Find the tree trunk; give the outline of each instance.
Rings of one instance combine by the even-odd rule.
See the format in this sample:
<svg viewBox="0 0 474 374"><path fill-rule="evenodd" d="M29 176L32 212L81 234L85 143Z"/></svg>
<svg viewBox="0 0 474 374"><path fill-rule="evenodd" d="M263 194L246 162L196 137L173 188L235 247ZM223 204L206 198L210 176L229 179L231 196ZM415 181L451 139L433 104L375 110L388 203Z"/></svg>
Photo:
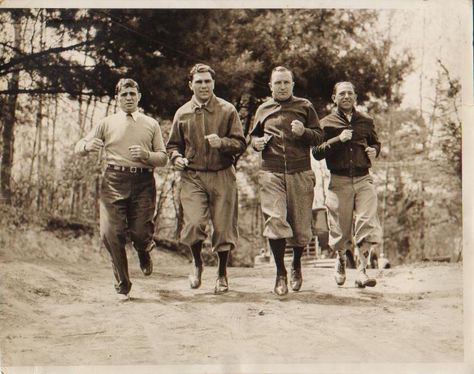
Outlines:
<svg viewBox="0 0 474 374"><path fill-rule="evenodd" d="M43 104L42 97L41 94L38 98L38 106L36 118L35 131L35 136L33 146L32 155L29 173L28 181L31 186L33 183L33 173L35 160L39 157L40 152L40 148L41 136L40 136L42 116L42 106ZM37 175L37 182L39 179L39 175Z"/></svg>
<svg viewBox="0 0 474 374"><path fill-rule="evenodd" d="M53 119L52 124L52 130L51 149L51 153L50 164L53 171L56 165L55 153L56 149L55 150L56 143L55 139L56 135L56 127L58 111L58 95L55 95L54 99L55 101L55 106Z"/></svg>
<svg viewBox="0 0 474 374"><path fill-rule="evenodd" d="M175 172L171 184L171 188L173 200L173 204L175 209L175 221L176 223L174 235L174 239L178 240L180 236L181 231L183 227L183 211L181 203L179 198L181 187L181 183L177 183L177 176Z"/></svg>
<svg viewBox="0 0 474 374"><path fill-rule="evenodd" d="M94 101L92 109L92 111L90 119L90 126L89 130L92 130L94 126L94 118L97 105L97 97L94 97Z"/></svg>
<svg viewBox="0 0 474 374"><path fill-rule="evenodd" d="M39 97L39 104L37 116L37 132L38 136L37 157L36 181L37 189L37 201L36 208L37 206L37 211L41 211L42 201L42 189L43 191L42 185L43 181L42 178L43 174L42 159L42 152L43 130L42 124L43 120L43 97L41 94Z"/></svg>
<svg viewBox="0 0 474 374"><path fill-rule="evenodd" d="M1 162L0 179L0 187L1 199L7 204L11 205L12 200L11 181L11 175L13 162L14 148L15 113L17 100L17 94L10 94L5 101L5 106L3 111L4 121L2 136L3 145ZM14 57L19 57L19 52L21 49L21 23L20 25L21 16L13 18L14 32L14 39L15 53ZM19 71L16 71L11 74L11 78L8 83L8 90L14 92L18 90L19 84Z"/></svg>
<svg viewBox="0 0 474 374"><path fill-rule="evenodd" d="M112 105L113 99L113 97L110 97L108 101L106 109L105 116L106 118L109 114L109 111Z"/></svg>
<svg viewBox="0 0 474 374"><path fill-rule="evenodd" d="M101 178L100 173L96 176L95 181L95 186L94 205L94 220L97 221L100 217L100 196Z"/></svg>
<svg viewBox="0 0 474 374"><path fill-rule="evenodd" d="M421 192L420 213L420 259L423 261L426 256L425 249L425 223L426 219L425 214L425 188L424 183L425 182L421 181Z"/></svg>
<svg viewBox="0 0 474 374"><path fill-rule="evenodd" d="M171 171L170 167L169 169L166 169L166 174L164 175L162 184L158 190L157 191L156 205L155 212L155 224L159 216L162 211L163 204L166 198L167 194L172 193L172 184L170 184L170 189L166 193L165 189L168 183L168 179L170 175Z"/></svg>

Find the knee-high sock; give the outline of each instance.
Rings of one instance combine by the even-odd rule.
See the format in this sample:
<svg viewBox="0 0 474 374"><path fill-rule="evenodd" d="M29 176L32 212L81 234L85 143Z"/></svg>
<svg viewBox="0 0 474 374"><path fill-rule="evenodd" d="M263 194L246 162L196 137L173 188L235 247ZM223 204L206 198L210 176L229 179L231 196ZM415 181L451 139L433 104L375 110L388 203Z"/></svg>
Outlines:
<svg viewBox="0 0 474 374"><path fill-rule="evenodd" d="M218 257L218 275L221 276L226 276L227 262L229 251L219 251L218 253L217 251Z"/></svg>
<svg viewBox="0 0 474 374"><path fill-rule="evenodd" d="M301 267L301 259L303 252L304 247L294 247L293 250L293 255L292 268L295 269L300 269Z"/></svg>
<svg viewBox="0 0 474 374"><path fill-rule="evenodd" d="M202 246L203 242L202 241L198 241L200 242L197 242L191 246L191 252L193 257L194 265L197 267L202 267L202 261L201 254Z"/></svg>
<svg viewBox="0 0 474 374"><path fill-rule="evenodd" d="M285 276L288 274L287 273L284 262L284 256L285 252L286 240L284 239L269 239L270 248L271 248L274 258L278 277L279 276Z"/></svg>

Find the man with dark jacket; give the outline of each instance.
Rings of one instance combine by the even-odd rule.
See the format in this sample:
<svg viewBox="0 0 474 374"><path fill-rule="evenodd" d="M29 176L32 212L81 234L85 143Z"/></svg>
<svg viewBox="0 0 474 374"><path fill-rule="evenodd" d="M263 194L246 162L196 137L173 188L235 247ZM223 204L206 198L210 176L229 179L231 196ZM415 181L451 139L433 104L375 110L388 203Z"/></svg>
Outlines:
<svg viewBox="0 0 474 374"><path fill-rule="evenodd" d="M359 256L357 286L362 288L367 286L372 287L376 285L376 280L366 275L367 257L371 247L380 243L382 239L382 232L377 215L377 195L369 170L373 161L380 151L381 144L378 140L374 125L373 119L368 116L357 111L355 105L357 97L354 86L351 82L340 82L335 85L332 98L337 107L335 112L328 115L321 120L325 142L319 146L313 148L313 156L318 160L326 159L326 163L331 174L331 178L326 198L330 235L329 244L337 253L337 259L335 269L335 280L338 285L343 285L346 279L345 268L345 252L351 245L354 237Z"/></svg>
<svg viewBox="0 0 474 374"><path fill-rule="evenodd" d="M278 295L288 294L287 273L284 262L286 243L293 247L293 258L291 274L291 286L294 291L299 291L302 284L301 258L304 248L311 240L312 207L314 195L315 176L311 168L310 152L311 146L319 145L322 141L322 135L316 111L308 100L293 96L294 81L292 71L280 66L273 69L269 85L273 96L257 109L254 125L251 131L251 145L257 151L261 151L262 163L259 173L259 186L262 211L265 219L264 236L268 238L275 262L277 272L274 293Z"/></svg>
<svg viewBox="0 0 474 374"><path fill-rule="evenodd" d="M218 275L214 291L219 294L228 291L228 282L226 270L229 251L235 248L238 237L238 227L237 223L238 209L236 174L234 163L237 156L244 152L246 145L242 125L235 107L230 103L213 95L215 71L205 64L197 64L192 68L189 78L189 86L193 94L191 99L176 111L166 150L175 169L181 171L181 186L180 199L183 210L184 227L181 232L181 242L190 247L194 263L193 273L190 277L190 287L194 289L200 287L203 268L201 253L203 242L207 236L206 229L210 217L213 226L212 247L218 256Z"/></svg>

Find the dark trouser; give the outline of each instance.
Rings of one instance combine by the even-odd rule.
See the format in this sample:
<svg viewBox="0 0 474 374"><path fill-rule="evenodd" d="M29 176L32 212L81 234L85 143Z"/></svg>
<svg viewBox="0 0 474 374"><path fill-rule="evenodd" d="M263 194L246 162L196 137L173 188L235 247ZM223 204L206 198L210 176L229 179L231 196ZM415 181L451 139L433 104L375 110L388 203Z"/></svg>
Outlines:
<svg viewBox="0 0 474 374"><path fill-rule="evenodd" d="M153 218L155 207L156 188L152 172L138 173L132 173L124 171L106 170L101 187L100 214L100 228L101 238L111 257L113 270L116 281L115 287L118 293L127 294L130 290L132 284L129 277L127 258L125 248L127 231L129 233L134 247L138 252L152 249L154 229Z"/></svg>

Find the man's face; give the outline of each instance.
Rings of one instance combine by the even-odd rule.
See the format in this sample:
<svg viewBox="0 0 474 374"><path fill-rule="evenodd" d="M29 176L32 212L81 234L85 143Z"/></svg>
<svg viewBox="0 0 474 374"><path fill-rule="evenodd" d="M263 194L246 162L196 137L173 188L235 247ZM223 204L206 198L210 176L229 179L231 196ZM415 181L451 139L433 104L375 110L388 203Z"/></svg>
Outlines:
<svg viewBox="0 0 474 374"><path fill-rule="evenodd" d="M291 73L286 71L281 72L275 71L271 77L271 81L269 84L272 95L273 98L280 101L284 101L288 99L292 96L293 92L294 84Z"/></svg>
<svg viewBox="0 0 474 374"><path fill-rule="evenodd" d="M139 101L140 101L141 95L135 87L122 87L116 96L117 101L118 100L120 107L124 112L128 113L132 113L137 110Z"/></svg>
<svg viewBox="0 0 474 374"><path fill-rule="evenodd" d="M203 103L207 102L213 93L214 87L214 80L209 72L203 72L201 73L196 73L193 75L193 79L189 84L190 89L193 91L194 95L199 102Z"/></svg>
<svg viewBox="0 0 474 374"><path fill-rule="evenodd" d="M352 84L348 83L343 83L339 85L338 84L335 95L332 96L332 99L339 109L345 112L351 112L356 102L357 96L354 91Z"/></svg>

